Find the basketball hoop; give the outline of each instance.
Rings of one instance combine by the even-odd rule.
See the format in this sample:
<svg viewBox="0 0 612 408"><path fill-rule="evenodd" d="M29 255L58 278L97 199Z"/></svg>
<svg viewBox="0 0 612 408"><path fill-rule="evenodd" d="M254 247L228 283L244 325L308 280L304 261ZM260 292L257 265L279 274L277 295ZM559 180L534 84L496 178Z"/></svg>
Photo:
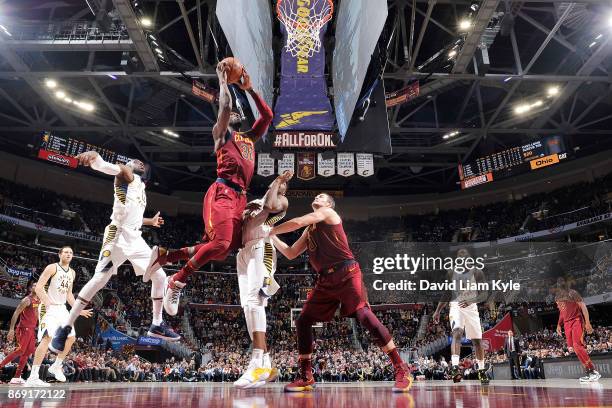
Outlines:
<svg viewBox="0 0 612 408"><path fill-rule="evenodd" d="M308 5L298 6L299 0L277 0L277 14L279 19L284 26L287 32L287 42L285 46L288 52L294 57L299 56L305 58L310 58L321 49L320 29L332 18L334 7L332 0L311 0Z"/></svg>

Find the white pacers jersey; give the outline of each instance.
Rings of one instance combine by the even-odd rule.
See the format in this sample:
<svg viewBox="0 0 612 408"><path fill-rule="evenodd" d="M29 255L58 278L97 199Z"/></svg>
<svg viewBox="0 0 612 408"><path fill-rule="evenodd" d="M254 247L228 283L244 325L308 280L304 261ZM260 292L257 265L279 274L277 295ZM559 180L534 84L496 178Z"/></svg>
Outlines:
<svg viewBox="0 0 612 408"><path fill-rule="evenodd" d="M263 223L257 224L260 220L255 219L263 210L263 202L262 198L257 200L254 200L250 203L259 203L262 207L262 209L253 213L252 217L244 221L243 226L243 244L245 245L250 242L264 238L266 238L266 242L270 242L268 235L270 228L275 225L278 221L282 220L286 214L285 212L274 214L269 214L267 218Z"/></svg>
<svg viewBox="0 0 612 408"><path fill-rule="evenodd" d="M139 175L134 174L134 180L130 183L114 185L114 198L113 211L111 216L112 224L121 227L125 227L131 229L140 229L142 225L143 217L146 206L147 200L145 188L145 184Z"/></svg>
<svg viewBox="0 0 612 408"><path fill-rule="evenodd" d="M67 301L67 293L72 284L73 276L69 268L65 271L59 264L55 264L56 270L55 274L51 278L48 283L47 293L52 305L65 305Z"/></svg>
<svg viewBox="0 0 612 408"><path fill-rule="evenodd" d="M474 268L462 274L457 273L453 271L452 277L457 286L457 290L454 291L450 307L449 317L451 325L451 329L459 328L464 330L467 339L478 339L482 338L482 332L477 304L474 303L478 295L478 291L469 289L460 289L461 285L465 288L469 284L473 284L477 282L474 276ZM458 305L463 301L470 303L467 307L463 308Z"/></svg>

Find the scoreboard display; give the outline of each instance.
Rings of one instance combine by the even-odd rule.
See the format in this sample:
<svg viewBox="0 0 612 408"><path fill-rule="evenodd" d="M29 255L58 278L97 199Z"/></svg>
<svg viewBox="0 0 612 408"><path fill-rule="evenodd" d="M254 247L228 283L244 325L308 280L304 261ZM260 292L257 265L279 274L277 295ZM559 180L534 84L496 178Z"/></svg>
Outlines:
<svg viewBox="0 0 612 408"><path fill-rule="evenodd" d="M40 159L73 168L78 167L78 162L75 157L79 154L88 151L97 151L103 159L110 163L119 163L124 164L128 162L130 158L107 149L76 139L63 137L52 134L49 131L42 134L38 156Z"/></svg>
<svg viewBox="0 0 612 408"><path fill-rule="evenodd" d="M559 161L567 158L565 147L561 136L552 136L544 139L534 141L524 145L510 148L497 153L478 158L473 162L459 165L459 172L462 190L463 189L490 182L499 179L527 172L558 163Z"/></svg>

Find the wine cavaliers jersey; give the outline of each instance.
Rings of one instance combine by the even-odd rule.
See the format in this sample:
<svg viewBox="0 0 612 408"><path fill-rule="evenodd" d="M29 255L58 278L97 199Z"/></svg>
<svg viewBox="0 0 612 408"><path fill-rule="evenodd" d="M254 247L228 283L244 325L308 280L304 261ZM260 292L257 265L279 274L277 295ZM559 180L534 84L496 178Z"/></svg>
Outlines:
<svg viewBox="0 0 612 408"><path fill-rule="evenodd" d="M254 174L255 152L255 148L252 140L244 136L239 132L232 132L223 146L216 151L217 161L217 176L233 183L239 186L245 191L248 187Z"/></svg>
<svg viewBox="0 0 612 408"><path fill-rule="evenodd" d="M329 225L324 222L321 222L311 225L307 229L307 246L310 263L314 270L318 273L344 261L353 260L354 256L349 247L347 238L342 223L335 225Z"/></svg>
<svg viewBox="0 0 612 408"><path fill-rule="evenodd" d="M39 298L34 294L30 294L28 297L30 301L30 305L23 310L20 315L19 320L17 327L22 328L36 328L38 321L38 309L40 302Z"/></svg>
<svg viewBox="0 0 612 408"><path fill-rule="evenodd" d="M582 319L582 313L580 307L578 303L583 301L581 297L574 289L560 291L556 296L555 301L556 302L560 312L560 321L567 322L576 319Z"/></svg>

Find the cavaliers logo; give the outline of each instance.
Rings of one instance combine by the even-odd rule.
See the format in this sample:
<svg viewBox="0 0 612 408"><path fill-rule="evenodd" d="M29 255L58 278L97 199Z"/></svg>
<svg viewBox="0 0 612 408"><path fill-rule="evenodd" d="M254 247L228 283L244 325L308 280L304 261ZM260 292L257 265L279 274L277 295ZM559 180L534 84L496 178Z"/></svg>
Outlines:
<svg viewBox="0 0 612 408"><path fill-rule="evenodd" d="M314 178L314 170L313 166L305 165L301 167L299 175L299 178L305 180L309 180Z"/></svg>
<svg viewBox="0 0 612 408"><path fill-rule="evenodd" d="M286 128L287 127L296 125L301 124L301 119L315 115L323 115L329 113L326 109L325 111L298 111L280 115L282 119L280 123L275 126L278 129Z"/></svg>
<svg viewBox="0 0 612 408"><path fill-rule="evenodd" d="M102 256L105 257L109 257L111 255L111 251L109 250L105 250L102 252Z"/></svg>

